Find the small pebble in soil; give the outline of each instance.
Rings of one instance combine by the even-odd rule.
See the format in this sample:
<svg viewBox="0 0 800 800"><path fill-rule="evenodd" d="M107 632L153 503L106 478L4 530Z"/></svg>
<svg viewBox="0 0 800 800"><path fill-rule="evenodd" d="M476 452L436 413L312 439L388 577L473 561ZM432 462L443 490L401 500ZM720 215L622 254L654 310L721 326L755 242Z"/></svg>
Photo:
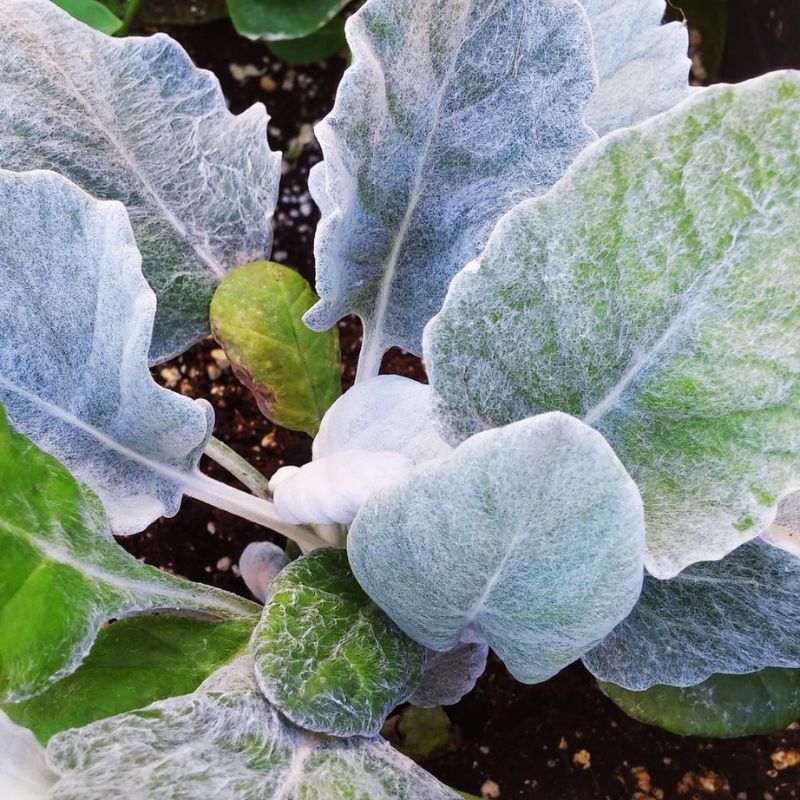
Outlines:
<svg viewBox="0 0 800 800"><path fill-rule="evenodd" d="M730 792L730 787L727 778L714 772L709 770L701 774L692 771L686 772L677 785L678 794L682 796L698 797L705 793L710 794L723 791Z"/></svg>
<svg viewBox="0 0 800 800"><path fill-rule="evenodd" d="M800 765L800 750L777 750L771 754L771 760L773 765L776 770L781 770Z"/></svg>
<svg viewBox="0 0 800 800"><path fill-rule="evenodd" d="M500 797L500 787L494 780L486 780L481 787L481 795L488 800L495 800Z"/></svg>
<svg viewBox="0 0 800 800"><path fill-rule="evenodd" d="M591 759L590 754L587 750L583 749L573 754L573 764L582 768L583 769L588 769L591 765Z"/></svg>
<svg viewBox="0 0 800 800"><path fill-rule="evenodd" d="M226 556L219 559L216 565L217 569L221 571L226 572L232 567L233 561L230 557Z"/></svg>

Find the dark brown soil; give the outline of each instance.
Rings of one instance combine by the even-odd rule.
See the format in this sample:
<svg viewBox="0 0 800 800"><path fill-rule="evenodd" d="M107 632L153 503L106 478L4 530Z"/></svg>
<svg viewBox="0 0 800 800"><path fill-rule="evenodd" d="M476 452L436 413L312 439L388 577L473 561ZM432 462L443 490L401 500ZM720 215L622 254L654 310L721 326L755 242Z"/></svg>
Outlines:
<svg viewBox="0 0 800 800"><path fill-rule="evenodd" d="M599 692L589 674L576 664L545 684L527 687L514 682L499 662L493 661L474 692L447 712L461 733L459 747L424 764L446 783L480 796L552 800L692 798L726 800L786 800L800 796L800 766L786 767L781 751L800 753L800 725L779 735L723 741L676 737L630 720ZM216 72L235 112L257 101L266 102L272 116L269 133L273 148L291 151L294 159L285 163L273 256L313 280L313 234L318 215L306 191L307 172L321 155L308 129L328 111L346 61L339 57L311 67L286 68L262 46L237 37L226 21L194 28L173 28L168 31L183 43L198 64ZM274 427L261 416L248 391L237 382L213 341L206 341L153 373L160 382L191 397L205 397L216 407L216 434L268 475L284 464L304 464L310 457L310 438ZM143 560L187 577L246 594L235 565L246 543L268 537L263 529L188 499L176 518L158 522L142 535L123 540L124 546ZM731 19L720 79L739 80L770 69L800 64L800 0L731 0ZM357 320L347 319L340 324L344 362L343 385L350 386L361 334ZM383 370L424 378L420 361L398 350L388 354ZM227 480L225 473L212 463L203 465L214 477Z"/></svg>

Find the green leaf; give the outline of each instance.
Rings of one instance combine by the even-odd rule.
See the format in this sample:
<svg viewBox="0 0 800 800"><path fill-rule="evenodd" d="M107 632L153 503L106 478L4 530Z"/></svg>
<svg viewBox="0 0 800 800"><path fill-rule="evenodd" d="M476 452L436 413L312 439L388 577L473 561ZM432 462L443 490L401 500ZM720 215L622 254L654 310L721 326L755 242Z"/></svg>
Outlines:
<svg viewBox="0 0 800 800"><path fill-rule="evenodd" d="M314 63L343 52L347 52L347 42L344 30L345 19L341 16L337 16L319 30L303 38L271 41L268 46L271 52L289 65L301 65Z"/></svg>
<svg viewBox="0 0 800 800"><path fill-rule="evenodd" d="M454 279L443 309L426 331L425 354L438 418L453 442L481 430L554 409L576 415L602 432L640 488L645 505L648 541L647 570L666 579L695 561L718 559L771 524L780 495L796 487L800 464L800 313L800 74L783 71L742 84L709 88L671 111L609 137L589 149L550 194L521 204L499 222L482 257Z"/></svg>
<svg viewBox="0 0 800 800"><path fill-rule="evenodd" d="M251 649L255 657L257 680L265 696L293 722L307 729L340 736L375 735L390 712L410 694L420 680L424 659L424 649L404 635L367 596L352 576L345 550L329 548L314 552L293 562L282 570L271 584L261 620L253 633Z"/></svg>
<svg viewBox="0 0 800 800"><path fill-rule="evenodd" d="M297 39L308 36L319 30L346 6L351 0L228 0L228 7L232 22L238 33L251 38L272 41L276 40Z"/></svg>
<svg viewBox="0 0 800 800"><path fill-rule="evenodd" d="M635 485L600 434L573 418L554 412L474 436L449 455L417 466L407 479L376 494L361 508L350 530L347 545L353 573L367 593L410 637L434 650L446 651L463 642L487 642L519 681L530 683L546 680L594 646L630 612L639 595L643 577L644 525L641 502Z"/></svg>
<svg viewBox="0 0 800 800"><path fill-rule="evenodd" d="M137 26L190 25L202 24L227 18L228 14L225 0L192 0L188 3L183 0L144 0L135 20ZM102 0L104 4L119 17L124 17L126 11L132 0Z"/></svg>
<svg viewBox="0 0 800 800"><path fill-rule="evenodd" d="M336 328L323 333L312 332L302 322L302 315L318 300L305 279L293 270L272 262L260 261L237 268L222 281L213 297L210 310L212 333L223 347L236 375L253 393L263 414L277 425L315 435L324 414L341 393L339 336Z"/></svg>
<svg viewBox="0 0 800 800"><path fill-rule="evenodd" d="M32 731L43 745L56 733L72 727L81 727L94 721L143 707L155 701L193 692L208 676L225 664L246 653L255 620L208 621L185 617L144 616L119 620L100 631L90 653L75 672L59 681L43 693L24 702L4 705L2 709L12 720Z"/></svg>
<svg viewBox="0 0 800 800"><path fill-rule="evenodd" d="M106 34L115 34L122 25L122 20L109 11L104 5L96 0L51 0L58 6L66 11L76 19Z"/></svg>
<svg viewBox="0 0 800 800"><path fill-rule="evenodd" d="M631 691L608 683L598 683L603 692L628 715L639 721L662 728L675 734L727 738L772 733L783 729L800 717L800 670L778 669L770 668L755 673L739 675L715 674L699 685L683 688L659 685L642 692Z"/></svg>
<svg viewBox="0 0 800 800"><path fill-rule="evenodd" d="M74 672L88 652L103 623L110 619L160 609L180 609L218 618L256 618L260 607L226 592L180 579L138 562L114 541L99 501L88 489L79 485L62 465L11 429L0 408L0 547L0 686L0 702L18 702L39 693L59 679Z"/></svg>
<svg viewBox="0 0 800 800"><path fill-rule="evenodd" d="M442 707L421 708L413 706L406 706L400 713L387 718L380 733L397 749L408 757L418 761L442 754L450 744L453 731L453 725Z"/></svg>
<svg viewBox="0 0 800 800"><path fill-rule="evenodd" d="M60 733L51 739L47 749L48 763L62 777L52 791L52 800L106 800L113 797L128 797L132 787L149 800L207 800L211 798L277 798L295 800L457 800L458 796L381 739L350 738L345 740L306 732L294 726L263 698L254 680L252 659L242 658L215 673L193 694L157 702L140 710Z"/></svg>

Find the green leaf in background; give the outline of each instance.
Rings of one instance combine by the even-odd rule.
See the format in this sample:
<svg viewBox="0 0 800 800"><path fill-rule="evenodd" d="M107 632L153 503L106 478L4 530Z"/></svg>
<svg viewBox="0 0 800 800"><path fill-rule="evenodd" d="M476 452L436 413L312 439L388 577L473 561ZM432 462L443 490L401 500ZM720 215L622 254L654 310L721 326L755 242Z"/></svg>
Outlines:
<svg viewBox="0 0 800 800"><path fill-rule="evenodd" d="M46 744L53 734L73 727L80 727L100 719L144 707L155 701L193 692L211 673L245 653L255 620L209 621L186 617L143 616L119 620L100 631L90 653L75 672L55 684L43 693L24 702L4 705L1 709L17 723L32 730L41 743Z"/></svg>
<svg viewBox="0 0 800 800"><path fill-rule="evenodd" d="M459 796L382 740L357 737L346 739L311 734L294 726L263 698L254 680L252 658L242 658L216 672L192 694L160 701L136 711L56 734L47 745L48 764L61 778L49 796L56 800L106 800L131 796L131 787L136 787L136 797L163 800L207 800L211 798L280 798L286 800L456 800Z"/></svg>
<svg viewBox="0 0 800 800"><path fill-rule="evenodd" d="M135 20L136 26L187 25L202 24L227 18L228 14L226 0L192 0L188 2L184 0L144 0ZM118 17L124 17L131 0L101 0Z"/></svg>
<svg viewBox="0 0 800 800"><path fill-rule="evenodd" d="M406 707L399 713L388 718L382 727L381 735L403 754L416 761L427 759L443 753L450 745L453 732L453 726L445 711L441 707L419 708L412 705Z"/></svg>
<svg viewBox="0 0 800 800"><path fill-rule="evenodd" d="M435 410L446 438L454 443L476 432L554 409L573 414L602 433L639 487L645 504L647 531L646 568L657 578L670 578L695 561L719 559L772 524L780 495L797 486L800 454L800 227L800 73L786 70L733 86L710 87L665 114L601 140L587 151L549 194L521 204L499 221L482 256L453 279L443 308L425 331L425 354Z"/></svg>
<svg viewBox="0 0 800 800"><path fill-rule="evenodd" d="M658 685L641 692L635 692L607 683L599 683L601 690L628 715L637 720L677 734L725 738L771 733L781 730L800 717L800 670L770 668L755 673L736 675L717 674L698 685L685 688Z"/></svg>
<svg viewBox="0 0 800 800"><path fill-rule="evenodd" d="M691 32L691 39L696 51L696 58L693 67L694 76L703 83L710 83L714 81L721 64L726 38L730 1L726 0L671 0L667 7L667 19L680 21L686 19Z"/></svg>
<svg viewBox="0 0 800 800"><path fill-rule="evenodd" d="M341 736L377 734L389 713L409 695L421 678L425 650L410 639L368 598L351 573L345 550L331 548L316 551L293 562L282 570L271 584L261 620L253 633L251 649L255 657L257 680L266 697L294 723L310 730Z"/></svg>
<svg viewBox="0 0 800 800"><path fill-rule="evenodd" d="M277 425L315 435L326 411L341 393L339 336L336 328L322 333L312 332L303 323L301 317L317 300L307 281L293 270L273 262L260 261L237 268L223 279L212 299L210 311L212 333L224 349L236 375L253 393L263 414Z"/></svg>
<svg viewBox="0 0 800 800"><path fill-rule="evenodd" d="M96 0L51 0L58 6L66 11L76 19L106 34L115 34L122 25L122 20L111 12L106 6Z"/></svg>
<svg viewBox="0 0 800 800"><path fill-rule="evenodd" d="M79 484L58 461L36 448L29 440L12 430L0 408L0 553L4 554L0 562L0 702L18 702L39 693L59 679L73 672L89 651L102 625L109 619L160 609L180 609L218 618L257 618L259 606L220 590L181 579L139 562L114 541L98 498Z"/></svg>
<svg viewBox="0 0 800 800"><path fill-rule="evenodd" d="M344 31L345 20L343 16L337 16L319 30L305 37L296 39L278 40L267 43L270 51L289 65L298 65L315 63L332 56L347 51L348 47Z"/></svg>
<svg viewBox="0 0 800 800"><path fill-rule="evenodd" d="M351 0L228 0L228 7L231 19L238 33L250 38L270 41L303 38L319 30L346 6Z"/></svg>

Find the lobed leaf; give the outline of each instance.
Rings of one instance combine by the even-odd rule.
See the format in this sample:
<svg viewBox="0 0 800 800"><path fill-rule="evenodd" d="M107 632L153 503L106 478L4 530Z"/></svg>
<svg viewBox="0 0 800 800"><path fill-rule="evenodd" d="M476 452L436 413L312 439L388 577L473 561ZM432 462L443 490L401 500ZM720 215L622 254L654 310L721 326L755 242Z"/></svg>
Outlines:
<svg viewBox="0 0 800 800"><path fill-rule="evenodd" d="M157 386L148 369L147 356L155 310L155 297L141 274L141 261L127 216L119 203L96 201L58 175L46 172L19 173L0 171L0 274L0 328L3 332L3 346L0 350L0 397L15 428L62 461L69 470L100 497L115 533L138 533L158 517L177 513L188 476L196 467L212 430L213 412L206 400L194 401Z"/></svg>
<svg viewBox="0 0 800 800"><path fill-rule="evenodd" d="M317 299L306 280L293 270L272 262L263 261L239 267L226 276L217 288L210 306L211 332L223 347L237 377L253 392L261 412L274 424L314 436L326 411L341 393L341 362L338 329L334 328L324 333L313 332L302 323L301 318Z"/></svg>
<svg viewBox="0 0 800 800"><path fill-rule="evenodd" d="M251 649L255 659L257 681L267 699L294 723L306 729L339 736L375 736L389 713L407 697L421 679L424 650L404 635L361 589L350 571L346 551L327 547L300 558L283 569L270 586L261 620L253 633Z"/></svg>
<svg viewBox="0 0 800 800"><path fill-rule="evenodd" d="M143 258L143 271L159 300L150 358L157 363L180 353L208 332L208 307L215 285L234 267L268 255L272 239L270 222L277 198L281 157L269 150L266 139L267 115L260 103L239 116L230 115L216 77L195 68L182 48L166 35L112 39L77 22L48 0L0 0L0 167L14 170L51 169L63 174L95 197L122 201L129 212Z"/></svg>
<svg viewBox="0 0 800 800"><path fill-rule="evenodd" d="M522 199L549 189L593 136L581 120L595 85L591 35L578 0L502 0L489 4L476 0L370 0L347 22L346 33L354 58L341 83L333 112L315 129L326 159L310 173L310 189L323 214L316 236L317 290L322 299L304 318L314 330L324 330L349 313L357 313L364 321L365 337L360 372L365 378L377 374L383 352L394 344L419 354L423 327L440 306L450 279L461 266L480 252L497 217Z"/></svg>
<svg viewBox="0 0 800 800"><path fill-rule="evenodd" d="M739 674L756 672L766 667L800 668L800 609L797 602L800 591L800 558L757 539L738 548L721 560L694 564L669 581L646 578L640 599L633 611L598 647L583 657L585 665L600 680L638 692L659 684L683 687L696 685L716 673Z"/></svg>
<svg viewBox="0 0 800 800"><path fill-rule="evenodd" d="M0 552L4 553L0 565L0 702L19 702L40 693L58 680L74 672L89 651L103 624L110 619L162 609L177 609L222 619L255 618L259 607L228 593L181 579L139 562L115 543L98 500L87 488L80 486L60 464L10 428L0 408Z"/></svg>
<svg viewBox="0 0 800 800"><path fill-rule="evenodd" d="M348 53L348 48L345 33L345 19L341 16L337 16L317 31L307 36L297 39L271 41L268 45L270 51L276 56L290 66L305 65L316 63L335 55Z"/></svg>
<svg viewBox="0 0 800 800"><path fill-rule="evenodd" d="M635 692L607 683L600 683L601 690L628 715L639 721L659 727L676 734L726 738L774 733L785 728L800 716L800 670L767 669L754 673L738 675L714 675L698 685L683 688L657 685L645 691Z"/></svg>
<svg viewBox="0 0 800 800"><path fill-rule="evenodd" d="M588 150L549 195L519 205L499 223L483 256L454 279L442 311L426 330L425 352L437 414L449 440L456 442L477 431L552 409L581 417L604 435L641 489L647 518L647 569L658 577L669 578L694 561L718 558L760 533L773 519L779 496L797 487L800 447L795 431L800 423L800 315L800 234L795 223L800 205L800 74L784 71L731 87L714 87L643 125L614 134Z"/></svg>
<svg viewBox="0 0 800 800"><path fill-rule="evenodd" d="M599 78L598 88L588 105L586 121L600 136L636 124L673 107L697 91L688 85L691 62L688 56L689 41L687 26L676 21L662 26L666 8L665 0L581 0L590 20L595 46L595 55Z"/></svg>
<svg viewBox="0 0 800 800"><path fill-rule="evenodd" d="M406 480L373 496L359 512L348 535L348 551L353 572L366 593L411 637L429 648L444 652L463 642L487 642L520 681L532 683L547 679L599 642L632 609L641 588L644 527L638 490L601 436L577 420L554 412L474 436L447 457L419 465Z"/></svg>
<svg viewBox="0 0 800 800"><path fill-rule="evenodd" d="M272 542L268 541L250 542L244 550L239 560L239 570L242 578L250 591L261 604L265 602L269 586L276 576L289 561L285 550Z"/></svg>
<svg viewBox="0 0 800 800"><path fill-rule="evenodd" d="M143 616L123 619L101 628L89 653L75 672L60 680L42 693L23 702L3 705L2 710L15 722L31 730L43 745L59 731L86 725L100 719L140 708L155 701L193 692L213 671L247 653L247 645L256 621L252 618L217 621L186 617Z"/></svg>
<svg viewBox="0 0 800 800"><path fill-rule="evenodd" d="M457 800L458 796L382 740L357 738L344 740L306 733L285 720L261 695L254 680L252 660L244 658L217 672L193 694L155 703L144 709L58 734L49 743L46 755L61 778L52 791L52 800L98 800L125 793L133 785L149 800L173 800L177 791L184 800L206 800L210 797L279 797L283 800L351 800L355 797L377 800Z"/></svg>
<svg viewBox="0 0 800 800"><path fill-rule="evenodd" d="M350 0L303 0L299 3L295 0L228 0L227 4L232 23L239 34L250 38L270 41L293 40L308 36L318 31L349 4Z"/></svg>

